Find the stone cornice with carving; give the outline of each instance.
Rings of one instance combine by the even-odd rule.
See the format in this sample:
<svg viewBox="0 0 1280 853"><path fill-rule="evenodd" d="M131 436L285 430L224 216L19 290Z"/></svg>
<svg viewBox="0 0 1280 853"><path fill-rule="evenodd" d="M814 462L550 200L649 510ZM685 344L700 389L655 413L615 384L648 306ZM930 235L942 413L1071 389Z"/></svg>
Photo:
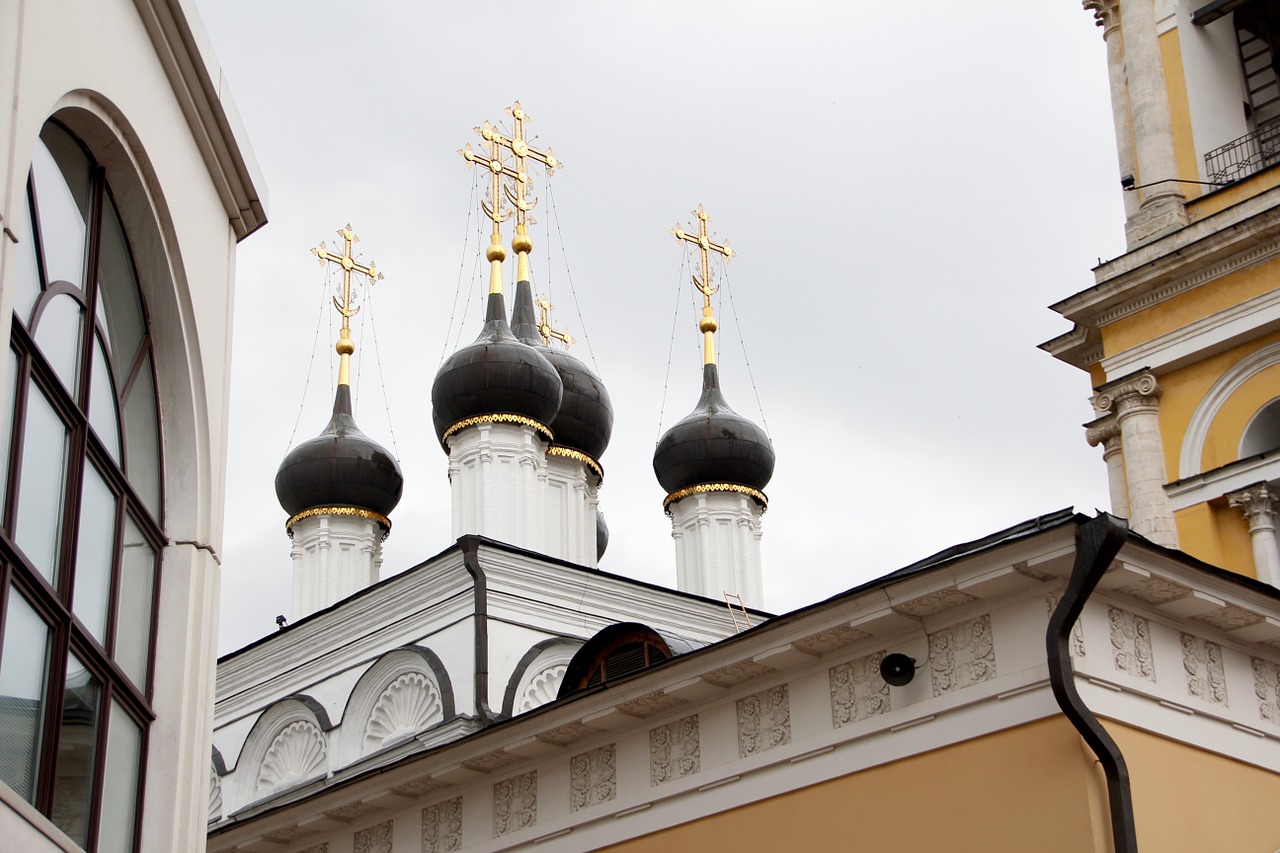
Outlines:
<svg viewBox="0 0 1280 853"><path fill-rule="evenodd" d="M1099 391L1092 400L1095 410L1104 414L1114 414L1121 419L1130 414L1141 411L1153 410L1158 407L1158 399L1163 391L1155 376L1147 371L1126 378Z"/></svg>
<svg viewBox="0 0 1280 853"><path fill-rule="evenodd" d="M1280 187L1276 187L1202 219L1095 268L1095 286L1055 303L1050 308L1073 322L1092 328L1098 328L1233 272L1270 260L1280 254Z"/></svg>

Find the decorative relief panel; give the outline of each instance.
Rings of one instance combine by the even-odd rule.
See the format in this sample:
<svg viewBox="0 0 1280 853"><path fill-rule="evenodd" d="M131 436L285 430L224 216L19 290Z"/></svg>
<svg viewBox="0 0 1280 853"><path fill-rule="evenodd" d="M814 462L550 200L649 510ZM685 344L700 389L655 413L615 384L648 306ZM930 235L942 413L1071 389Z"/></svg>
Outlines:
<svg viewBox="0 0 1280 853"><path fill-rule="evenodd" d="M937 696L994 678L996 674L996 663L990 615L985 614L927 635L933 695Z"/></svg>
<svg viewBox="0 0 1280 853"><path fill-rule="evenodd" d="M739 753L742 758L791 742L791 731L788 685L784 684L736 701Z"/></svg>
<svg viewBox="0 0 1280 853"><path fill-rule="evenodd" d="M977 600L974 595L954 589L942 589L892 606L892 610L900 614L920 618L935 615L951 608L972 602Z"/></svg>
<svg viewBox="0 0 1280 853"><path fill-rule="evenodd" d="M1113 662L1116 670L1150 681L1155 681L1152 647L1148 620L1121 608L1109 607L1110 639L1113 652Z"/></svg>
<svg viewBox="0 0 1280 853"><path fill-rule="evenodd" d="M1070 633L1069 653L1073 657L1085 658L1086 654L1082 623L1078 617ZM1045 601L1050 618L1061 600L1062 592L1046 594Z"/></svg>
<svg viewBox="0 0 1280 853"><path fill-rule="evenodd" d="M473 770L489 773L522 761L525 757L516 753L508 752L504 749L500 748L462 762L463 766Z"/></svg>
<svg viewBox="0 0 1280 853"><path fill-rule="evenodd" d="M393 820L388 820L354 833L354 853L393 853Z"/></svg>
<svg viewBox="0 0 1280 853"><path fill-rule="evenodd" d="M575 756L570 760L570 803L571 811L575 811L615 799L616 793L616 753L614 744L610 744Z"/></svg>
<svg viewBox="0 0 1280 853"><path fill-rule="evenodd" d="M599 733L601 729L579 721L574 721L552 729L537 735L539 740L560 746L566 746L589 735Z"/></svg>
<svg viewBox="0 0 1280 853"><path fill-rule="evenodd" d="M1275 663L1251 657L1251 665L1254 678L1255 694L1259 701L1259 716L1263 720L1280 726L1280 666Z"/></svg>
<svg viewBox="0 0 1280 853"><path fill-rule="evenodd" d="M329 846L328 842L322 842L322 843L308 847L297 852L299 853L329 853Z"/></svg>
<svg viewBox="0 0 1280 853"><path fill-rule="evenodd" d="M567 668L566 664L557 664L543 670L534 677L517 701L515 707L515 713L521 713L534 709L555 699Z"/></svg>
<svg viewBox="0 0 1280 853"><path fill-rule="evenodd" d="M409 672L401 675L389 684L376 701L365 731L363 743L365 753L371 752L414 735L431 725L443 721L443 705L435 680L420 672Z"/></svg>
<svg viewBox="0 0 1280 853"><path fill-rule="evenodd" d="M695 714L665 725L650 730L651 787L700 772L700 746L699 717Z"/></svg>
<svg viewBox="0 0 1280 853"><path fill-rule="evenodd" d="M537 772L536 770L493 784L493 828L494 838L535 825L537 818Z"/></svg>
<svg viewBox="0 0 1280 853"><path fill-rule="evenodd" d="M212 823L221 818L223 803L221 778L217 773L216 769L211 763L210 770L210 780L208 810L208 822Z"/></svg>
<svg viewBox="0 0 1280 853"><path fill-rule="evenodd" d="M880 664L887 652L882 650L847 663L839 664L829 670L833 726L838 727L887 712L891 709L889 687L880 674Z"/></svg>
<svg viewBox="0 0 1280 853"><path fill-rule="evenodd" d="M1183 657L1183 663L1187 678L1187 690L1189 695L1216 704L1227 705L1224 667L1221 649L1216 643L1185 633L1180 634Z"/></svg>
<svg viewBox="0 0 1280 853"><path fill-rule="evenodd" d="M1116 592L1131 596L1150 604L1157 605L1176 600L1185 596L1191 592L1190 588L1169 580L1152 577L1116 588Z"/></svg>
<svg viewBox="0 0 1280 853"><path fill-rule="evenodd" d="M1228 605L1214 611L1194 617L1223 631L1230 631L1260 623L1264 618L1262 614L1243 609L1234 605Z"/></svg>
<svg viewBox="0 0 1280 853"><path fill-rule="evenodd" d="M792 645L804 652L815 655L821 655L870 638L872 635L860 629L845 625L833 628L796 641Z"/></svg>
<svg viewBox="0 0 1280 853"><path fill-rule="evenodd" d="M316 725L308 721L295 721L282 729L273 741L266 754L257 781L256 790L259 795L266 794L289 787L317 775L324 770L326 755L326 745L325 736Z"/></svg>
<svg viewBox="0 0 1280 853"><path fill-rule="evenodd" d="M462 835L462 815L463 801L461 797L457 797L422 809L422 853L452 853L461 849Z"/></svg>

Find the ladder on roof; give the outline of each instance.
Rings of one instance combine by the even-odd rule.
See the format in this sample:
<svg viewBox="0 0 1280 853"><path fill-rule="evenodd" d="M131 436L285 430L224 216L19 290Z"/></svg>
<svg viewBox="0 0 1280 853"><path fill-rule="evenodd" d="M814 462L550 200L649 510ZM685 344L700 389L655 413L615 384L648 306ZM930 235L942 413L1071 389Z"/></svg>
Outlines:
<svg viewBox="0 0 1280 853"><path fill-rule="evenodd" d="M735 633L741 632L744 628L749 629L752 625L749 614L739 594L723 591L724 599L735 628ZM739 619L740 615L744 624L740 624Z"/></svg>

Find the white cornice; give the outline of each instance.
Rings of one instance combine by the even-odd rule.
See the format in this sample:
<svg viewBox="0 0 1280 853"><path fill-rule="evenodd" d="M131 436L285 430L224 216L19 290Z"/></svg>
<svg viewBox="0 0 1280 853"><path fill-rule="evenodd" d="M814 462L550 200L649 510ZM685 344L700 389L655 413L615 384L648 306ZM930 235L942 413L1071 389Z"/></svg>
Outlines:
<svg viewBox="0 0 1280 853"><path fill-rule="evenodd" d="M1213 500L1260 482L1280 479L1280 454L1272 454L1260 457L1253 457L1165 486L1173 509L1177 511Z"/></svg>
<svg viewBox="0 0 1280 853"><path fill-rule="evenodd" d="M239 241L267 222L265 184L208 39L202 28L192 0L135 0L139 15L154 45L158 59L163 67L228 216L230 224Z"/></svg>
<svg viewBox="0 0 1280 853"><path fill-rule="evenodd" d="M1280 253L1280 186L1261 193L1095 268L1096 285L1055 304L1050 308L1073 322L1092 328L1098 328L1230 273L1266 261Z"/></svg>

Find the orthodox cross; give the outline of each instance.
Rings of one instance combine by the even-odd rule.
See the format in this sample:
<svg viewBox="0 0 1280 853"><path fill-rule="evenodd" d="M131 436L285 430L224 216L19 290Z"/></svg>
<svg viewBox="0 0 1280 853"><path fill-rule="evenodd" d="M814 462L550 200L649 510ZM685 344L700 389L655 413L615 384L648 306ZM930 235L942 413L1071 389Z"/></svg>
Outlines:
<svg viewBox="0 0 1280 853"><path fill-rule="evenodd" d="M561 330L555 330L552 326L550 320L550 311L556 307L550 303L546 294L544 292L536 302L540 310L540 318L538 322L538 331L544 341L544 345L550 346L551 340L558 340L563 343L566 350L577 340L569 334L568 328Z"/></svg>
<svg viewBox="0 0 1280 853"><path fill-rule="evenodd" d="M343 318L336 350L340 355L339 384L349 384L349 357L354 351L354 345L351 340L349 320L360 311L360 307L355 304L356 296L352 288L352 273L357 272L367 276L371 284L383 278L383 274L378 271L374 262L364 265L355 260L352 253L353 245L361 240L348 224L336 233L345 241L342 255L330 251L324 241L310 251L319 258L321 266L333 263L341 267L343 275L341 301L336 295L332 297L335 308Z"/></svg>
<svg viewBox="0 0 1280 853"><path fill-rule="evenodd" d="M489 294L502 294L501 265L506 256L501 237L501 223L510 217L510 210L504 211L502 205L502 177L516 178L517 173L503 163L501 147L493 139L487 139L489 150L487 157L473 151L469 143L457 152L463 156L469 168L478 163L489 169L492 180L488 203L482 200L482 207L493 223L490 245L486 250L486 258L491 264ZM483 128L477 127L475 131L484 138Z"/></svg>
<svg viewBox="0 0 1280 853"><path fill-rule="evenodd" d="M711 286L709 258L712 251L723 255L728 263L736 254L726 240L721 243L712 242L707 231L708 216L703 206L699 205L697 209L691 212L699 219L699 230L696 235L687 232L678 224L668 232L679 240L698 246L701 253L701 281L697 275L693 276L693 282L704 297L703 316L699 323L699 329L704 335L704 363L709 364L715 363L714 334L718 327L711 304L711 296L720 288Z"/></svg>
<svg viewBox="0 0 1280 853"><path fill-rule="evenodd" d="M526 169L526 160L531 159L545 166L547 175L552 176L556 168L563 168L564 164L557 160L549 146L544 153L531 147L525 137L525 122L532 120L522 109L520 102L516 101L506 111L513 121L513 134L508 137L487 121L477 130L485 140L498 147L510 151L515 158L514 192L510 186L506 187L507 198L516 209L516 234L512 246L518 257L517 281L529 279L528 255L532 248L532 240L528 237L529 212L536 204L536 200L530 200L527 194L529 181Z"/></svg>

